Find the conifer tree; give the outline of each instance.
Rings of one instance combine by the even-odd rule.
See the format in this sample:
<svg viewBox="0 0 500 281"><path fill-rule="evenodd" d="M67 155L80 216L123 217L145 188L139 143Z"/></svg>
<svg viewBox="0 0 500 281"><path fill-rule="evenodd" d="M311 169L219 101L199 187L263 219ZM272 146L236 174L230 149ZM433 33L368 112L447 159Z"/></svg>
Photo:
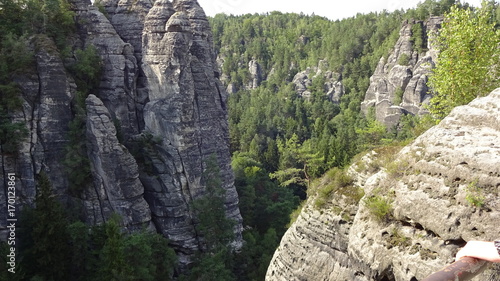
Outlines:
<svg viewBox="0 0 500 281"><path fill-rule="evenodd" d="M206 162L206 169L202 176L202 178L206 185L206 194L193 202L193 206L198 222L196 228L203 241L204 246L198 254L195 261L195 265L187 276L184 276L182 280L195 280L199 281L204 280L235 280L231 270L232 269L231 260L232 252L231 243L234 239L234 222L226 217L225 206L225 191L222 187L222 183L219 166L215 155L212 155Z"/></svg>
<svg viewBox="0 0 500 281"><path fill-rule="evenodd" d="M30 231L28 239L32 247L25 251L26 261L30 263L23 266L28 276L33 275L46 280L68 280L69 276L69 263L71 260L70 248L68 243L69 237L67 230L68 226L68 222L61 204L57 200L52 192L49 178L42 171L37 178L37 195L35 201L36 208L28 212L31 217L24 226Z"/></svg>

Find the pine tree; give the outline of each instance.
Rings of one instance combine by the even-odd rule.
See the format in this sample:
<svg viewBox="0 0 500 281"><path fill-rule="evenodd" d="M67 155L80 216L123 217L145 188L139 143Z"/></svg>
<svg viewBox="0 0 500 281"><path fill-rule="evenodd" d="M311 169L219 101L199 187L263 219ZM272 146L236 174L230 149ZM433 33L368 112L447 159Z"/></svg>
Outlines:
<svg viewBox="0 0 500 281"><path fill-rule="evenodd" d="M68 222L61 204L56 199L51 190L51 184L48 177L43 172L38 175L37 182L37 195L35 201L36 208L31 213L31 217L25 227L32 230L29 238L32 242L32 248L24 253L28 256L26 260L33 263L29 265L25 265L26 272L47 280L68 280L69 276L69 265L71 254L69 244L69 235L67 231L68 227Z"/></svg>
<svg viewBox="0 0 500 281"><path fill-rule="evenodd" d="M222 187L222 182L216 156L212 155L206 162L206 169L202 176L202 179L206 186L206 194L193 202L193 206L196 216L198 222L196 226L197 231L203 240L204 247L198 254L195 261L195 265L187 276L184 276L185 280L225 280L229 281L235 279L231 271L232 267L231 262L232 250L231 243L234 239L234 222L226 217L225 206L225 191Z"/></svg>

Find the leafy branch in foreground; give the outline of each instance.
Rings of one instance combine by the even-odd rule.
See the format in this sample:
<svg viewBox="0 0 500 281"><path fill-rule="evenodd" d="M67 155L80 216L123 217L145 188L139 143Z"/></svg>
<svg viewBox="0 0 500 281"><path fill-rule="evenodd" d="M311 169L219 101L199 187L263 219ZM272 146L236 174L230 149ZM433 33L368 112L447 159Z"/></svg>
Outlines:
<svg viewBox="0 0 500 281"><path fill-rule="evenodd" d="M500 85L500 66L498 62L500 58L500 31L495 28L495 23L491 22L493 5L484 2L479 10L461 9L456 6L452 7L450 13L446 14L443 25L435 39L435 43L441 51L434 69L429 81L434 93L429 109L432 114L439 118L445 117L454 107L468 103L477 97L486 95Z"/></svg>

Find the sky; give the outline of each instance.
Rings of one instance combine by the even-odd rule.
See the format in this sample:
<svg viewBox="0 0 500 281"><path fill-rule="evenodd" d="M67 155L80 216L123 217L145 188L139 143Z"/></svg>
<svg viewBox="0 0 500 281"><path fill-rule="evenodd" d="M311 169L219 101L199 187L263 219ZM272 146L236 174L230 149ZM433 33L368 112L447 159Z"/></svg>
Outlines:
<svg viewBox="0 0 500 281"><path fill-rule="evenodd" d="M329 0L197 0L208 16L213 16L218 13L222 13L238 15L250 13L262 13L274 11L302 13L310 15L313 13L334 20L351 17L359 13L379 12L385 10L391 12L398 9L415 8L419 2L425 0ZM481 0L462 0L462 3L467 2L473 6L480 6Z"/></svg>

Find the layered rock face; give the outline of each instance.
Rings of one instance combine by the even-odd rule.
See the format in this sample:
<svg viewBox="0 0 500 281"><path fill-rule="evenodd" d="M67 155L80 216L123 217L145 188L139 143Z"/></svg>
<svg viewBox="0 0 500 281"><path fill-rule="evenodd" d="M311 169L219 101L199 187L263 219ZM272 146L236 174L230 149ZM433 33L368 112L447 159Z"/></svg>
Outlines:
<svg viewBox="0 0 500 281"><path fill-rule="evenodd" d="M127 227L140 229L144 227L153 229L149 207L143 196L144 189L139 179L139 168L134 158L124 146L120 144L116 136L116 129L113 123L109 112L100 99L94 95L90 95L86 100L87 117L86 124L86 135L88 142L87 148L90 161L94 189L86 190L83 202L88 214L87 221L93 224L102 223L114 213L120 214L124 223Z"/></svg>
<svg viewBox="0 0 500 281"><path fill-rule="evenodd" d="M30 135L22 144L18 155L2 155L4 173L16 173L19 180L17 184L19 207L32 204L36 194L35 175L43 171L48 175L57 194L71 205L77 205L82 211L81 216L90 224L98 224L107 220L114 213L121 215L126 229L131 230L147 228L164 234L178 252L182 264L189 263L189 256L203 245L195 230L196 221L190 204L205 193L205 181L202 176L206 168L206 161L215 154L219 165L226 198L226 215L235 221L236 247L241 245L241 218L238 207L238 198L230 165L229 136L225 103L227 95L221 86L215 66L211 33L208 21L197 1L102 0L99 5L105 10L105 15L88 0L71 0L76 15L78 32L72 40L75 49L95 46L102 60L103 73L98 89L86 99L85 137L92 179L79 196L69 192L68 174L63 164L67 151L69 128L74 115L74 104L77 88L52 41L48 38L35 40L40 47L36 47L36 72L19 76L17 80L23 92L24 110L15 115L15 120L26 122ZM5 232L6 219L0 218L0 233ZM1 197L5 199L4 181L0 181ZM0 207L4 209L6 200L1 200Z"/></svg>
<svg viewBox="0 0 500 281"><path fill-rule="evenodd" d="M421 115L426 113L422 105L428 103L431 97L427 85L428 75L434 66L437 56L437 50L433 47L432 42L429 38L440 26L442 21L442 17L432 17L425 22L419 21L411 21L404 23L400 31L400 36L393 50L387 59L381 58L373 76L370 79L370 85L366 93L365 98L361 105L361 109L366 115L373 107L375 111L375 116L378 121L389 127L398 125L400 117L404 114ZM428 45L423 49L422 45Z"/></svg>
<svg viewBox="0 0 500 281"><path fill-rule="evenodd" d="M17 155L1 154L2 173L0 173L0 206L3 210L7 210L6 177L7 173L12 173L16 175L16 193L17 203L31 204L35 198L36 192L35 175L44 170L54 186L54 192L59 195L64 195L67 190L68 183L62 160L65 154L64 149L68 142L68 136L69 124L72 119L71 102L76 92L76 85L65 69L62 60L56 50L55 42L44 36L39 36L30 46L34 53L34 69L23 75L18 75L14 79L19 85L23 94L23 103L22 110L13 114L13 122L20 122L25 124L28 131L28 137L20 145ZM6 219L3 215L0 219L0 233L3 240L6 224Z"/></svg>
<svg viewBox="0 0 500 281"><path fill-rule="evenodd" d="M227 144L229 136L225 105L225 95L220 83L214 76L215 62L211 52L211 36L208 22L203 11L195 1L174 1L173 5L168 1L156 1L146 18L143 39L143 67L148 83L150 101L146 104L144 111L146 131L158 137L161 142L154 153L150 155L155 172L156 178L143 175L146 191L146 198L151 205L155 223L161 227L163 233L184 249L196 248L198 243L190 212L189 202L205 193L201 176L206 167L204 161L211 155L216 155L221 168L221 175L226 193L227 215L241 224L241 219L237 205L238 199L233 183L234 179L230 165L230 157ZM240 225L236 233L241 233Z"/></svg>
<svg viewBox="0 0 500 281"><path fill-rule="evenodd" d="M455 108L449 116L405 147L391 161L380 151L370 153L348 169L357 187L363 188L365 194L357 205L351 202L345 192L336 191L324 207L320 208L314 203L319 195L310 197L300 215L284 236L272 260L265 280L349 280L362 281L375 280L414 281L422 279L453 261L455 253L469 240L492 240L498 238L498 219L500 215L499 187L500 183L500 148L497 141L500 137L500 88L488 96L476 99L468 105ZM382 206L384 201L390 205L390 212L384 217L377 216L373 198L380 199L378 206ZM472 280L499 280L487 271ZM380 171L375 172L380 163L384 165Z"/></svg>

